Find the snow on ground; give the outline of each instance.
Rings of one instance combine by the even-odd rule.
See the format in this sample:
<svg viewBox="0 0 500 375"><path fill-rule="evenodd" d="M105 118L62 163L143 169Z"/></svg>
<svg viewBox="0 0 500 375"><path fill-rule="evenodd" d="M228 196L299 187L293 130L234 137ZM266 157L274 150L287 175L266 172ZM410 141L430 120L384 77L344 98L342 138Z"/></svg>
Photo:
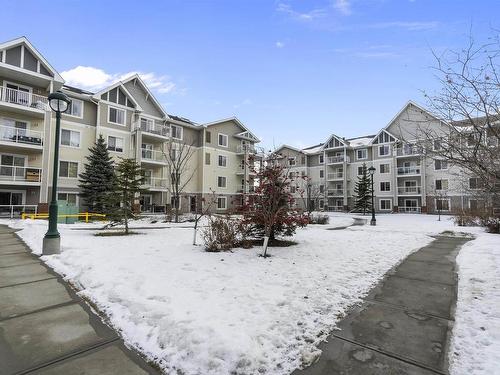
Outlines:
<svg viewBox="0 0 500 375"><path fill-rule="evenodd" d="M500 235L483 233L475 240L464 245L457 258L459 272L458 298L450 352L450 360L451 364L450 373L454 375L468 374L477 375L485 375L500 374Z"/></svg>
<svg viewBox="0 0 500 375"><path fill-rule="evenodd" d="M201 246L192 246L192 228L140 229L141 234L127 237L95 237L95 231L71 230L71 225L60 225L63 252L59 255L41 257L45 262L80 288L82 294L98 306L108 317L111 324L121 331L127 343L139 350L166 370L178 369L187 374L286 374L319 354L316 346L334 327L335 321L341 318L348 308L361 300L386 272L412 252L432 241L431 235L454 228L449 220L437 221L435 216L419 215L378 215L377 226L352 227L342 230L326 230L352 223L351 215L333 214L328 226L312 225L298 231L295 237L296 246L270 249L271 258L265 259L257 256L260 249L236 249L231 253L206 253ZM43 234L46 230L46 222L25 220L9 223L23 229L19 234L36 253L40 254Z"/></svg>

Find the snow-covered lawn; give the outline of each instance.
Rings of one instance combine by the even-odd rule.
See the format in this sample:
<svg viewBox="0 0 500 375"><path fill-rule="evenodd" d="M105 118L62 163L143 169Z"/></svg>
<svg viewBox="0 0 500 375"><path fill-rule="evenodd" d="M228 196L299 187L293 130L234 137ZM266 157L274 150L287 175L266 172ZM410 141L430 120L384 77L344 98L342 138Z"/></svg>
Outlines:
<svg viewBox="0 0 500 375"><path fill-rule="evenodd" d="M201 246L192 246L192 228L139 229L140 234L127 237L95 237L95 230L73 230L71 225L60 225L63 252L59 255L41 257L45 262L82 290L81 294L98 306L107 316L111 324L119 330L127 342L166 370L177 369L187 374L286 374L319 354L316 346L334 327L335 322L354 304L360 301L388 270L414 251L432 241L431 235L454 228L450 220L437 221L435 216L419 215L378 215L377 227L359 226L341 230L327 230L328 227L338 227L350 224L352 220L349 215L334 214L328 226L314 225L298 230L295 240L299 245L283 248L270 248L272 258L265 259L257 256L260 249L237 249L231 253L206 253ZM19 234L36 253L40 253L43 234L47 230L45 221L10 221L11 225L24 229Z"/></svg>
<svg viewBox="0 0 500 375"><path fill-rule="evenodd" d="M464 245L457 258L459 270L458 298L454 328L450 351L451 375L471 374L476 375L483 375L500 374L500 235L488 234L483 233L475 240Z"/></svg>

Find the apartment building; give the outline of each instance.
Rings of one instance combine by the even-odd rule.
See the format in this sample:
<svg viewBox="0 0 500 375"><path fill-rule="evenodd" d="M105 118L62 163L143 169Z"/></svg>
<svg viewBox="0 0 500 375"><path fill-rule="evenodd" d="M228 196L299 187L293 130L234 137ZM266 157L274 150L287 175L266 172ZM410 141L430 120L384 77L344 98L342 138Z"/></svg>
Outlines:
<svg viewBox="0 0 500 375"><path fill-rule="evenodd" d="M253 190L253 176L248 165L259 139L235 117L198 125L188 119L167 113L141 78L134 75L94 93L65 85L64 79L25 37L0 44L0 216L14 216L22 212L46 212L50 198L54 147L60 147L57 200L62 203L79 206L84 205L79 196L78 175L82 172L88 151L99 136L103 136L114 159L133 158L139 162L143 170L147 191L138 199L142 212L164 212L172 203L168 163L165 154L170 143L174 149L184 143L192 149L189 160L189 173L180 179L187 179L180 201L182 212L197 212L215 196L214 209L224 211L232 208ZM55 145L55 115L48 106L47 94L61 89L72 101L69 110L62 115L60 145Z"/></svg>
<svg viewBox="0 0 500 375"><path fill-rule="evenodd" d="M376 133L348 139L334 134L322 143L302 149L297 149L287 145L281 146L276 152L282 156L290 168L290 172L309 178L297 180L295 191L296 204L303 208L307 201L306 196L316 209L334 211L351 211L354 207L354 188L364 164L368 167L374 167L374 184L375 208L377 212L435 213L439 209L444 213L464 208L476 209L480 203L472 192L480 186L474 178L469 178L460 168L449 165L446 161L428 156L419 144L419 133L425 127L430 127L438 134L446 135L449 129L447 125L418 104L409 101L387 125Z"/></svg>

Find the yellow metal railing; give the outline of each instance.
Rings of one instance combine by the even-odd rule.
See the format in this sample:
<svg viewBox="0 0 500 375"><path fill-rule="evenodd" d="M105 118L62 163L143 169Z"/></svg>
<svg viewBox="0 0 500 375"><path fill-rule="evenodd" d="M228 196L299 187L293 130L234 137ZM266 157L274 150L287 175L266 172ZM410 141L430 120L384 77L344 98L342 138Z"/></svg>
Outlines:
<svg viewBox="0 0 500 375"><path fill-rule="evenodd" d="M91 218L95 217L101 219L99 220L104 220L106 216L105 214L102 214L85 212L83 213L58 215L58 218L66 218L75 217L79 219L82 217L87 224L89 222L89 218ZM22 213L21 217L23 218L21 219L48 219L50 214L46 213Z"/></svg>

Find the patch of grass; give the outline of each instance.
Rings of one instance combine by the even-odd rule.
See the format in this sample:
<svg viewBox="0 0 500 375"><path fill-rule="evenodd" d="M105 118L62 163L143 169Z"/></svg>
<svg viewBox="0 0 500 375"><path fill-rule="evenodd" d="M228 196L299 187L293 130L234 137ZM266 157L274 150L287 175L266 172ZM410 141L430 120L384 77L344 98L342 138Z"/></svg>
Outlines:
<svg viewBox="0 0 500 375"><path fill-rule="evenodd" d="M120 230L116 230L118 231L110 231L95 233L94 235L98 237L108 237L119 236L136 235L143 234L141 233L129 231L129 232L127 235L124 231Z"/></svg>

